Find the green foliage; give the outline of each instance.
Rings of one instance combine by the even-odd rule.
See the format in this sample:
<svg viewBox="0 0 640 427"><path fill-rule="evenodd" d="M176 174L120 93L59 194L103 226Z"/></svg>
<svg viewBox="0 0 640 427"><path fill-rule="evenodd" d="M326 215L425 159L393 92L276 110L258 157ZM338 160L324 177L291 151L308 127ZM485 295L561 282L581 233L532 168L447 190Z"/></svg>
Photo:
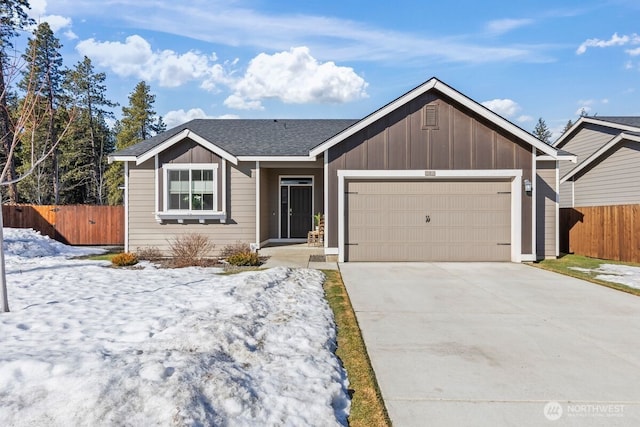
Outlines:
<svg viewBox="0 0 640 427"><path fill-rule="evenodd" d="M122 108L123 116L121 120L116 124L116 138L115 145L118 150L124 149L144 140L148 139L157 133L165 130L165 126L161 118L156 118L156 114L153 109L153 105L155 101L155 95L151 94L149 87L143 80L136 85L134 90L129 97L129 105ZM108 203L112 205L121 204L123 200L123 191L119 188L124 185L123 167L121 161L111 165L106 173L106 177L108 197Z"/></svg>
<svg viewBox="0 0 640 427"><path fill-rule="evenodd" d="M135 253L126 252L122 253L116 255L112 257L111 261L113 265L120 266L129 266L137 264L139 260Z"/></svg>
<svg viewBox="0 0 640 427"><path fill-rule="evenodd" d="M568 120L568 121L563 130L563 134L567 132L573 125L573 124L572 120Z"/></svg>
<svg viewBox="0 0 640 427"><path fill-rule="evenodd" d="M206 259L211 253L215 246L208 237L196 233L192 233L176 237L168 241L173 263L176 267L199 266L205 264Z"/></svg>
<svg viewBox="0 0 640 427"><path fill-rule="evenodd" d="M547 126L545 121L540 117L534 129L533 134L535 136L542 141L548 144L552 141L550 141L552 133Z"/></svg>
<svg viewBox="0 0 640 427"><path fill-rule="evenodd" d="M226 258L226 261L230 264L236 266L259 266L261 263L258 254L254 252L249 251L247 252L239 252L232 255Z"/></svg>

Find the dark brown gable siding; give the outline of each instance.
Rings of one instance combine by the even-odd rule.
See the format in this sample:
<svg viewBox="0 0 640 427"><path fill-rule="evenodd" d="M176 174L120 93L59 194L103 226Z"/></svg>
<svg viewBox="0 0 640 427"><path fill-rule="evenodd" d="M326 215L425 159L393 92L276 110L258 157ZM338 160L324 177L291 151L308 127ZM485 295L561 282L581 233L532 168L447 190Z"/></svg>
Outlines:
<svg viewBox="0 0 640 427"><path fill-rule="evenodd" d="M337 217L337 171L341 169L373 170L438 169L444 170L461 169L523 169L523 179L531 180L532 162L532 149L530 145L515 138L453 101L437 93L431 92L419 97L329 149L329 190L330 206L329 219ZM531 198L523 193L522 218L522 253L531 253L532 231ZM423 107L428 104L437 106L438 121L435 127L423 126ZM337 226L335 221L329 224L329 247L337 247Z"/></svg>
<svg viewBox="0 0 640 427"><path fill-rule="evenodd" d="M201 163L207 164L214 163L218 164L217 188L218 200L218 207L221 208L222 204L222 158L190 139L186 139L176 144L159 154L160 169L158 175L158 187L160 192L158 200L159 206L157 207L158 211L162 211L164 202L163 173L164 173L162 165L167 163L178 164Z"/></svg>

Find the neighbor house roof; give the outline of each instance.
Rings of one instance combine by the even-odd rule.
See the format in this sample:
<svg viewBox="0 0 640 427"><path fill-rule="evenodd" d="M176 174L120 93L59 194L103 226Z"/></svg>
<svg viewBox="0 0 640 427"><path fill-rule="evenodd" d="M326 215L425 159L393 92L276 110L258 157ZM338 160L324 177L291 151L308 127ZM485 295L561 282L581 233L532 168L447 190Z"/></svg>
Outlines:
<svg viewBox="0 0 640 427"><path fill-rule="evenodd" d="M573 134L577 129L586 124L593 124L603 126L620 130L622 132L640 132L640 116L582 116L552 144L556 149L560 147L569 140L569 136Z"/></svg>
<svg viewBox="0 0 640 427"><path fill-rule="evenodd" d="M610 150L622 142L627 141L640 142L640 132L622 132L609 141L588 157L564 176L561 178L560 182L563 183L577 175L583 170L607 157L605 154Z"/></svg>
<svg viewBox="0 0 640 427"><path fill-rule="evenodd" d="M254 156L275 157L285 156L309 156L309 150L358 121L357 120L337 119L195 119L132 146L116 152L109 156L114 160L132 160L154 151L173 139L177 141L186 137L207 141L232 157Z"/></svg>

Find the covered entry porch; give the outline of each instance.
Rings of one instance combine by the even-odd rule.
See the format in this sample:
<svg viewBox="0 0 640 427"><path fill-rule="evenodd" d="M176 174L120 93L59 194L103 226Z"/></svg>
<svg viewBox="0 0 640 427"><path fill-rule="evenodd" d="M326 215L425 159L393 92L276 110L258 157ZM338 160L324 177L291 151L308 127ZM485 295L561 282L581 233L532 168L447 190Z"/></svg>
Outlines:
<svg viewBox="0 0 640 427"><path fill-rule="evenodd" d="M257 220L257 238L260 248L285 244L306 244L308 233L315 228L314 215L319 213L324 215L324 172L322 160L315 161L279 162L259 162L257 169L257 178L256 182L257 190L256 212Z"/></svg>

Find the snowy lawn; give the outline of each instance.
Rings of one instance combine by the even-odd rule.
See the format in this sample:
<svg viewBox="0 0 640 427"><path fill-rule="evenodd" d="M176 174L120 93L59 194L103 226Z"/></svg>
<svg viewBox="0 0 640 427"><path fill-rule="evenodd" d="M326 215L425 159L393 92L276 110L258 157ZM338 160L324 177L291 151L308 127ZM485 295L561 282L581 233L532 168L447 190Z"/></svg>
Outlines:
<svg viewBox="0 0 640 427"><path fill-rule="evenodd" d="M598 268L592 269L577 267L570 267L568 268L586 273L595 274L594 278L601 280L621 284L636 289L640 289L640 267L631 266L619 264L601 264Z"/></svg>
<svg viewBox="0 0 640 427"><path fill-rule="evenodd" d="M315 270L280 268L231 276L217 276L215 268L157 269L147 263L139 270L110 268L107 262L68 259L88 251L63 245L28 230L4 229L10 313L0 314L0 421L6 426L45 426L256 425L345 425L350 406L346 375L334 353L336 336L332 313L325 300L322 287L323 275Z"/></svg>

